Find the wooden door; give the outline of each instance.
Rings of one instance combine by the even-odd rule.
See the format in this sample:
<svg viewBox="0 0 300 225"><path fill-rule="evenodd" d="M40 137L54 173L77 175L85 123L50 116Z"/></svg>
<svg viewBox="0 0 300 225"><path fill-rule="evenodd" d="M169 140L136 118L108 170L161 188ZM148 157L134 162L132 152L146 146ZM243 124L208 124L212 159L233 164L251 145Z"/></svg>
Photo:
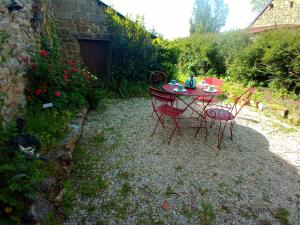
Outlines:
<svg viewBox="0 0 300 225"><path fill-rule="evenodd" d="M107 77L109 72L109 55L110 43L109 41L87 40L83 39L85 40L79 40L80 46L80 52L82 60L84 64L92 73L97 75L99 77L103 77L103 76Z"/></svg>

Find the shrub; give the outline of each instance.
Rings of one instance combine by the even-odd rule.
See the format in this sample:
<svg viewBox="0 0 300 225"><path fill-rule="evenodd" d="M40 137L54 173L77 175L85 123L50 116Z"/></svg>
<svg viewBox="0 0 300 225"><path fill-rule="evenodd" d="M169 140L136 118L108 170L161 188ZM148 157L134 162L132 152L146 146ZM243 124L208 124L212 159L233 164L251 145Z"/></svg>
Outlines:
<svg viewBox="0 0 300 225"><path fill-rule="evenodd" d="M25 93L29 106L34 106L31 108L41 108L41 105L45 103L53 103L55 107L59 109L68 108L79 108L86 104L87 97L93 87L95 76L92 75L85 69L72 60L63 60L60 54L58 39L52 39L55 40L52 45L49 45L46 39L42 39L41 46L43 47L37 53L32 56L33 61L27 75L28 80L28 84L25 89Z"/></svg>
<svg viewBox="0 0 300 225"><path fill-rule="evenodd" d="M69 111L60 111L53 109L48 109L45 111L40 110L28 111L25 115L25 123L26 121L25 129L25 133L29 133L33 134L41 141L42 147L42 153L47 151L57 146L59 142L65 137L69 130L69 124L73 114Z"/></svg>
<svg viewBox="0 0 300 225"><path fill-rule="evenodd" d="M17 222L20 222L20 218L24 215L28 206L34 199L36 195L37 191L37 184L40 182L42 177L39 171L40 162L32 160L20 153L15 151L13 148L8 145L8 141L12 135L16 135L16 130L14 125L10 125L5 128L0 126L0 133L1 137L0 142L0 174L1 178L0 183L0 217L4 216L9 218Z"/></svg>
<svg viewBox="0 0 300 225"><path fill-rule="evenodd" d="M255 41L242 51L236 55L232 63L229 65L228 72L233 79L241 80L245 83L254 82L258 85L263 86L268 86L274 90L284 90L298 94L300 93L300 50L300 34L298 30L275 30L258 35Z"/></svg>
<svg viewBox="0 0 300 225"><path fill-rule="evenodd" d="M181 73L189 75L201 75L214 74L221 75L225 72L225 68L224 59L220 53L218 45L220 38L219 34L209 34L196 34L189 37L176 40L175 44L180 50L179 62L178 66Z"/></svg>
<svg viewBox="0 0 300 225"><path fill-rule="evenodd" d="M238 53L242 51L252 43L253 41L251 38L252 35L248 33L250 32L245 31L241 31L237 30L239 31L231 31L224 33L221 36L220 34L219 49L220 53L223 58L224 58L226 67L231 63L238 54Z"/></svg>
<svg viewBox="0 0 300 225"><path fill-rule="evenodd" d="M111 45L112 51L111 70L110 77L106 77L106 81L116 84L115 88L117 92L122 93L124 90L118 90L120 86L124 84L125 80L129 83L138 82L148 82L149 78L149 71L154 70L160 70L170 74L171 77L176 72L177 56L177 51L175 47L161 38L156 38L154 34L146 30L142 17L138 17L134 20L133 20L119 16L113 8L108 8L107 11L109 25L112 33Z"/></svg>

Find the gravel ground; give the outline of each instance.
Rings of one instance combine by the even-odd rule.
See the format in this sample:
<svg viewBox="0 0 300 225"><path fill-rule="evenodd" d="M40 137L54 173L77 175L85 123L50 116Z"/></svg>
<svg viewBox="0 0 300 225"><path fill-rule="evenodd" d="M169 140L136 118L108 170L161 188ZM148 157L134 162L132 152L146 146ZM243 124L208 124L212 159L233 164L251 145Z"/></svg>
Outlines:
<svg viewBox="0 0 300 225"><path fill-rule="evenodd" d="M273 118L265 116L249 107L245 107L239 115L234 131L233 142L229 138L229 131L225 135L219 152L215 150L217 126L210 129L206 140L203 130L194 138L195 129L189 128L182 128L183 136L176 135L169 146L160 135L150 136L154 123L149 99L137 98L128 100L110 100L108 109L104 111L99 110L91 113L85 126L81 147L85 152L82 162L91 169L73 172L74 190L76 198L70 214L64 223L65 225L84 224L247 224L284 224L285 213L287 209L290 224L300 224L300 131L280 122ZM94 185L95 177L101 177L100 182L96 183L103 188L93 189L88 195L83 191ZM88 179L87 184L83 185L80 179ZM184 120L183 125L189 122Z"/></svg>

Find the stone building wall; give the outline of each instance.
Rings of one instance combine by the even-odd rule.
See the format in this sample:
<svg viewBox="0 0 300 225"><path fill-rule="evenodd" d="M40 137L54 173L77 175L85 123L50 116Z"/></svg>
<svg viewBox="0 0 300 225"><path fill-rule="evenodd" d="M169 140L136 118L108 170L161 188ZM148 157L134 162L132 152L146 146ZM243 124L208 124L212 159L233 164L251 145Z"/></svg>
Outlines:
<svg viewBox="0 0 300 225"><path fill-rule="evenodd" d="M53 0L54 5L55 19L59 34L62 41L64 54L68 58L78 60L80 59L80 48L78 40L81 39L104 40L109 40L109 34L107 26L106 19L104 11L107 6L96 0Z"/></svg>
<svg viewBox="0 0 300 225"><path fill-rule="evenodd" d="M6 5L11 1L1 1L0 6L0 38L8 33L8 37L0 47L0 97L3 104L1 108L1 114L4 120L8 120L17 114L19 107L24 107L26 103L26 100L23 94L26 81L25 80L24 76L30 62L30 53L36 50L39 44L40 36L39 32L36 32L32 23L34 2L30 0L23 0L24 8L19 11L9 12Z"/></svg>
<svg viewBox="0 0 300 225"><path fill-rule="evenodd" d="M254 22L251 26L252 28L255 27L271 26L282 25L300 24L300 0L273 0L272 2L262 13ZM273 6L270 5L272 4Z"/></svg>

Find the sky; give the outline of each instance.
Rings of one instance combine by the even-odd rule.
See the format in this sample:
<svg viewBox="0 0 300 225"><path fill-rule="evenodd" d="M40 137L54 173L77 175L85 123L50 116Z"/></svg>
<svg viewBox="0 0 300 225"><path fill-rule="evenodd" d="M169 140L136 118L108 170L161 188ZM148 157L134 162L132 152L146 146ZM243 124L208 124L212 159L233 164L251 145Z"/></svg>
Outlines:
<svg viewBox="0 0 300 225"><path fill-rule="evenodd" d="M137 15L144 16L146 26L149 30L153 29L168 39L172 39L180 37L184 37L189 35L189 21L191 16L194 3L195 0L150 0L103 0L106 4L111 5L119 12L124 15L129 15L133 17ZM256 15L255 13L251 12L250 0L224 0L229 6L229 13L225 27L222 28L222 31L227 31L232 29L245 28L252 22Z"/></svg>

